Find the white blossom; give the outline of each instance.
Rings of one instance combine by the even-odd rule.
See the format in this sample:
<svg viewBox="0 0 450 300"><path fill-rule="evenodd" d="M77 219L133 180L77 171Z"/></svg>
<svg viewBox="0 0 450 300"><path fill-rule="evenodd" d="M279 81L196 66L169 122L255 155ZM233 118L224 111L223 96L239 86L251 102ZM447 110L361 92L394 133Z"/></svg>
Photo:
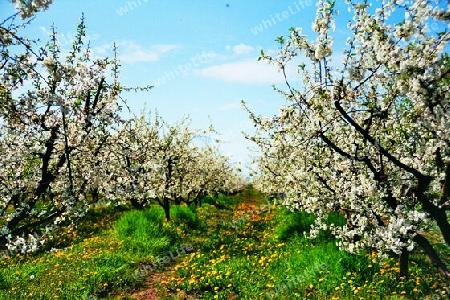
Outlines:
<svg viewBox="0 0 450 300"><path fill-rule="evenodd" d="M318 218L310 232L311 238L324 229L326 216L332 212L339 212L348 220L345 226L328 226L339 241L338 246L353 253L365 249L372 249L381 257L404 250L411 251L415 248L415 236L426 231L438 216L432 213L440 210L445 214L449 207L442 199L442 182L446 181L445 164L450 163L449 121L450 95L448 91L448 60L443 57L450 38L448 33L437 35L424 33L423 24L434 19L448 26L449 20L440 16L450 13L449 7L438 16L431 4L426 1L416 1L406 4L407 10L399 6L402 1L386 0L382 6L374 2L375 10L359 3L347 2L355 17L348 25L353 34L347 39L342 68L332 61L332 19L337 18L322 1L318 2L317 15L312 27L317 38L310 40L304 35L292 33L277 57L263 57L270 63L280 61L284 63L294 57L303 54L311 60L310 67L299 70L303 77L301 89L296 90L293 82L287 91L279 90L286 98L286 104L274 118L255 117L251 109L247 109L259 132L249 138L258 144L262 155L257 161L261 170L253 185L269 194L283 193L282 205L316 214ZM442 226L441 231L448 245L450 237ZM433 209L425 208L425 201L432 202ZM401 23L393 22L394 18L405 19ZM422 195L417 189L418 184L425 191ZM424 183L423 178L430 178L430 183ZM334 71L325 67L333 64ZM439 152L440 164L436 157Z"/></svg>

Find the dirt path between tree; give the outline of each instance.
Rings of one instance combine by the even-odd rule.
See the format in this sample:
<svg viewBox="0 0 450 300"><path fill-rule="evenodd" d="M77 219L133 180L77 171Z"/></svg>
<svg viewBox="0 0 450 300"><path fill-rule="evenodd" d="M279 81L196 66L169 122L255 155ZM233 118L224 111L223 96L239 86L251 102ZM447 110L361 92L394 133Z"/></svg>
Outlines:
<svg viewBox="0 0 450 300"><path fill-rule="evenodd" d="M183 291L179 291L177 295L160 295L164 292L157 286L164 281L170 281L170 278L175 275L175 267L181 261L176 261L178 262L168 267L164 270L161 270L150 274L143 284L142 287L131 295L131 299L142 300L146 299L151 300L160 299L164 297L168 299L187 300L195 300L195 296L188 295ZM234 206L230 209L218 209L216 215L209 218L209 220L204 220L210 225L216 226L217 224L210 222L216 218L219 220L232 220L232 218L239 218L239 215L253 210L256 205L267 204L263 198L258 194L250 193L247 189L241 194L242 198L242 201Z"/></svg>

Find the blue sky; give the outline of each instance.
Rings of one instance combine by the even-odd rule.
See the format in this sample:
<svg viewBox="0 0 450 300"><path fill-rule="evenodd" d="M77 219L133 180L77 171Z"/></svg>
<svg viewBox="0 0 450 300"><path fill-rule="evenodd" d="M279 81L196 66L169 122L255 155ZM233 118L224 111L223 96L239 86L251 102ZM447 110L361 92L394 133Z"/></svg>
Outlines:
<svg viewBox="0 0 450 300"><path fill-rule="evenodd" d="M85 15L87 30L94 56L110 55L113 41L118 45L122 66L121 78L124 85L132 86L154 84L155 88L149 92L125 95L132 110L137 113L143 109L156 110L168 123L173 123L187 115L191 116L193 128L206 128L211 123L222 135L224 142L221 147L223 154L230 156L234 162L248 163L252 154L247 148L254 146L241 135L241 131L253 131L253 125L239 103L243 99L259 114L269 116L277 113L277 109L286 102L271 88L272 83L283 88L283 78L274 67L257 61L261 48L267 53L276 53L277 44L274 40L279 36L289 34L289 27L302 27L304 33L310 34L316 8L316 1L298 0L257 1L253 0L128 0L85 0L69 1L55 0L48 11L39 13L25 32L29 37L47 40L51 25L56 25L62 47L69 47L81 14ZM341 23L337 23L337 44L346 40L346 23L349 19L344 17ZM4 19L15 11L9 1L1 0L0 5L0 19ZM342 12L347 12L346 7L337 8Z"/></svg>

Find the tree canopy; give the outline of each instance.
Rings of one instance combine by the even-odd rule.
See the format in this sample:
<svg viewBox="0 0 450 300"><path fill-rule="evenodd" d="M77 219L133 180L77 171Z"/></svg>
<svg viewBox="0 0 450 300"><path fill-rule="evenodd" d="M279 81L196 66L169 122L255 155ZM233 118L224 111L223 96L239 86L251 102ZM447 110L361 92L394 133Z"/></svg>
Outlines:
<svg viewBox="0 0 450 300"><path fill-rule="evenodd" d="M261 53L260 59L276 65L285 74L297 56L308 63L299 64L298 69L303 79L298 85L286 78L286 89L276 89L287 101L276 116L269 118L260 117L248 110L260 133L248 137L258 144L263 154L259 160L261 173L256 186L269 193L283 193L282 203L294 209L306 210L319 216L310 235L314 236L321 229L330 229L338 239L341 248L351 252L369 249L377 253L380 258L394 253L400 256L401 275L407 275L408 253L418 245L423 248L442 273L449 277L450 273L433 245L441 241L431 240L427 232L437 227L445 244L450 245L450 227L448 215L450 208L450 95L449 91L450 75L448 50L450 10L449 5L430 1L409 1L387 0L373 4L369 1L346 1L353 18L348 24L349 36L342 54L333 49L335 22L338 17L334 1L319 1L316 18L312 27L315 33L315 39L308 38L300 28L291 28L289 38L278 37L281 49L277 57ZM328 225L324 222L329 212L340 212L348 219L345 226ZM430 24L434 24L443 32L431 31Z"/></svg>

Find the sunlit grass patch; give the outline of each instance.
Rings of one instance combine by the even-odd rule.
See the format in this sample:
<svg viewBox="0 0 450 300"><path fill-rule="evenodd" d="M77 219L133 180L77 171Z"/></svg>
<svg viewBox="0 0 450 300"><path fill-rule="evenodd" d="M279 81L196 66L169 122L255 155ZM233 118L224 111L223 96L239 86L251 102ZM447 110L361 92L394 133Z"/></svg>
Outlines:
<svg viewBox="0 0 450 300"><path fill-rule="evenodd" d="M181 263L176 265L168 282L162 286L172 295L182 291L199 299L329 299L420 299L444 291L444 283L440 280L433 286L433 276L437 276L435 270L419 268L413 257L410 270L411 277L407 280L398 279L398 267L395 259L388 259L380 264L372 262L371 253L353 255L340 250L336 245L336 241L329 232L320 233L315 240L304 238L303 231L308 232L310 226L314 221L314 216L301 212L291 213L284 207L260 214L257 218L248 218L237 226L229 222L216 222L217 227L208 227L208 236L198 250ZM241 212L248 212L255 208L253 203L235 205L233 210L228 211L230 219L239 217ZM335 213L329 217L328 222L336 224L344 224L345 220ZM208 217L213 218L219 214L218 209L206 208Z"/></svg>
<svg viewBox="0 0 450 300"><path fill-rule="evenodd" d="M314 220L312 216L299 212L290 213L287 209L273 207L269 210L259 212L238 226L231 226L229 221L236 217L235 213L252 211L256 207L265 203L265 197L258 198L253 194L248 203L226 208L218 208L213 205L205 205L194 210L186 206L174 207L172 211L173 222L163 222L164 216L161 207L152 207L142 211L130 210L95 221L105 225L102 231L84 219L85 227L59 234L61 238L74 240L72 247L62 247L50 253L6 258L0 262L0 299L82 299L86 297L127 297L132 289L145 288L145 281L149 279L152 271L158 276L159 299L172 299L190 297L198 299L405 299L434 299L445 299L449 291L444 279L437 274L420 251L411 253L410 278L399 278L397 260L388 259L379 264L372 261L374 253L349 254L339 250L334 239L327 233L319 234L315 240L307 239L303 234ZM176 252L186 243L192 244L192 252ZM159 262L166 256L170 259L150 269L142 267ZM337 215L327 221L337 224L342 221ZM101 217L101 212L89 214L93 219ZM239 199L236 203L246 200L240 194ZM56 238L53 245L59 245Z"/></svg>
<svg viewBox="0 0 450 300"><path fill-rule="evenodd" d="M132 273L129 267L129 258L122 251L122 242L106 234L82 240L82 242L68 249L63 249L49 253L43 253L34 257L18 257L1 261L2 267L0 273L3 280L0 292L1 299L53 299L57 298L68 299L81 299L88 296L105 294L112 289L120 290L129 285Z"/></svg>
<svg viewBox="0 0 450 300"><path fill-rule="evenodd" d="M143 258L145 261L158 255L162 255L170 250L172 246L176 244L177 240L179 239L176 233L166 226L164 226L164 213L162 209L158 207L151 207L150 209L139 211L130 211L125 213L115 224L115 232L118 238L125 240L124 245L124 250L132 254L137 258Z"/></svg>
<svg viewBox="0 0 450 300"><path fill-rule="evenodd" d="M127 211L123 214L122 209L115 214L97 207L98 211L92 212L81 223L82 228L72 229L70 227L62 228L56 235L46 252L23 256L7 257L0 261L0 299L94 299L94 297L104 297L111 294L126 295L130 289L138 286L146 278L136 276L142 264L151 262L161 256L166 255L169 250L176 247L180 238L174 229L176 225L164 223L162 211L158 208L141 211ZM102 224L102 228L95 224Z"/></svg>

